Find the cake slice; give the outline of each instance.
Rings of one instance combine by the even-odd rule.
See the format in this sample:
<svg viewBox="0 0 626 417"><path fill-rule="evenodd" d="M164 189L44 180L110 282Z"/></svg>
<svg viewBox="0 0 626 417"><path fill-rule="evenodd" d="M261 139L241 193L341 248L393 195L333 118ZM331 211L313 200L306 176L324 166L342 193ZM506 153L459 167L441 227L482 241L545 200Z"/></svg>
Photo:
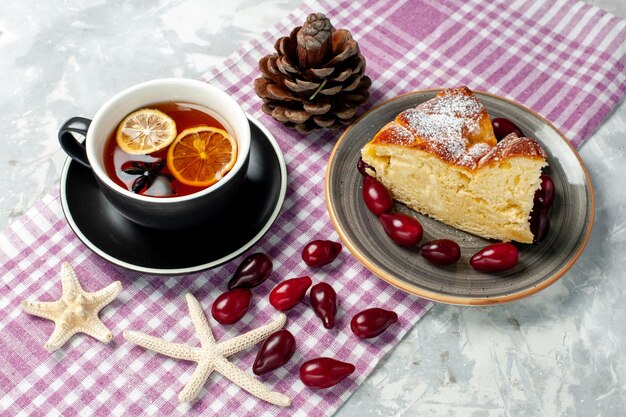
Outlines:
<svg viewBox="0 0 626 417"><path fill-rule="evenodd" d="M497 143L486 108L467 86L444 90L432 99L402 112L392 121L383 127L361 151L363 161L372 168L367 171L386 186L394 199L415 210L456 228L487 238L525 243L533 243L529 220L535 191L539 188L542 168L547 165L545 153L536 140L511 134Z"/></svg>

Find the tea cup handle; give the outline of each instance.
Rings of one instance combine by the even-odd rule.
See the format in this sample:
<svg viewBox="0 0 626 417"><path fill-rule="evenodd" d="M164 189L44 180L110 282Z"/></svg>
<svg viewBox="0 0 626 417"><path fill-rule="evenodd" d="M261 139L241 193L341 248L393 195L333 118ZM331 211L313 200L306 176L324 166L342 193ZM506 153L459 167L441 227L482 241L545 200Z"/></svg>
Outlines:
<svg viewBox="0 0 626 417"><path fill-rule="evenodd" d="M81 117L73 117L64 122L58 132L58 139L63 150L75 161L88 168L91 168L87 156L84 141L80 142L72 133L78 133L86 138L87 131L92 120Z"/></svg>

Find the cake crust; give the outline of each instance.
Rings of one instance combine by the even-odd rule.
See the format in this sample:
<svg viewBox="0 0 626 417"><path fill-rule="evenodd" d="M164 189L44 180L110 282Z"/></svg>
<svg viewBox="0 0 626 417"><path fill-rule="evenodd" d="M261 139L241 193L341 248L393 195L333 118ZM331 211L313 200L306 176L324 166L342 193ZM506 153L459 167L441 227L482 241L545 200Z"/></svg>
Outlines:
<svg viewBox="0 0 626 417"><path fill-rule="evenodd" d="M490 163L497 163L504 160L515 157L537 158L538 159L545 160L547 157L546 153L536 140L526 137L519 137L515 134L511 133L503 139L477 162L476 168L480 168Z"/></svg>
<svg viewBox="0 0 626 417"><path fill-rule="evenodd" d="M402 112L391 122L382 128L372 140L371 144L386 144L421 149L436 155L446 162L474 169L479 160L497 143L489 117L485 108L469 88L463 87L445 89L437 94L434 98Z"/></svg>

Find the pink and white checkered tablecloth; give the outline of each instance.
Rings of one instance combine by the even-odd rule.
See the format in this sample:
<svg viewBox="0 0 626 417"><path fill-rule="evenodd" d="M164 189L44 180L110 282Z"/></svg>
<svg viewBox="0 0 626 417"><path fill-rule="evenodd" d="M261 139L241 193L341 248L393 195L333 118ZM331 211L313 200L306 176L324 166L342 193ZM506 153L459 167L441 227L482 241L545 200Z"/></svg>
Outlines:
<svg viewBox="0 0 626 417"><path fill-rule="evenodd" d="M428 302L406 294L377 279L344 250L337 262L316 272L306 267L298 255L304 244L314 238L338 239L327 213L323 196L323 179L327 158L340 132L315 133L304 138L262 114L253 86L259 58L270 52L273 42L304 21L309 12L324 11L336 27L350 29L368 62L367 73L373 80L369 106L407 91L463 84L519 101L552 121L576 145L581 145L626 93L626 22L587 4L572 1L444 0L435 5L428 1L347 0L338 2L310 1L202 77L208 82L226 90L274 133L284 153L290 175L286 200L280 216L264 238L251 251L266 251L275 261L272 281L254 291L253 308L238 324L228 328L210 320L217 339L231 337L269 321L274 313L266 298L269 291L280 279L310 274L314 281L330 281L341 298L337 329L326 331L305 302L289 312L287 327L297 338L298 352L286 366L260 379L294 399L292 408L282 409L256 400L217 374L212 375L198 401L191 405L178 404L177 395L191 374L194 364L170 359L127 343L120 334L126 329L139 330L183 343L198 344L185 305L184 292L193 292L207 312L243 256L221 267L184 277L154 277L119 269L93 254L71 231L62 213L57 189L53 191L0 235L0 414L4 415L133 415L328 416L335 412L379 362L431 306ZM124 291L100 316L116 337L108 346L84 335L74 336L67 345L50 355L41 347L53 329L52 322L27 315L18 306L24 298L56 300L61 294L59 275L61 261L71 262L87 291L99 289L116 279L122 281ZM296 376L300 363L315 356L331 356L356 364L355 375L331 389L319 391L306 388ZM400 315L399 323L379 338L361 342L349 332L349 318L368 306L388 306ZM235 364L250 371L256 348L233 357Z"/></svg>

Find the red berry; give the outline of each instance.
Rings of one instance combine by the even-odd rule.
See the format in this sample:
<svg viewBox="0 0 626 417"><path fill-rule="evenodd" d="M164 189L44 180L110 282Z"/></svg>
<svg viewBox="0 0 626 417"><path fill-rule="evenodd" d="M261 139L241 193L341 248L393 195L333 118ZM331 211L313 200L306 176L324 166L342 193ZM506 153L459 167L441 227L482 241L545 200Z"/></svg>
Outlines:
<svg viewBox="0 0 626 417"><path fill-rule="evenodd" d="M310 293L310 298L312 307L315 313L322 321L325 328L329 329L334 327L337 308L336 292L334 290L329 284L322 282L312 286Z"/></svg>
<svg viewBox="0 0 626 417"><path fill-rule="evenodd" d="M500 272L512 268L517 264L518 258L518 252L516 247L509 243L497 243L485 247L471 257L470 264L474 269L485 272Z"/></svg>
<svg viewBox="0 0 626 417"><path fill-rule="evenodd" d="M390 193L384 185L372 177L368 176L363 176L363 188L362 192L364 201L368 209L376 215L380 215L389 211L390 211L393 205L393 200Z"/></svg>
<svg viewBox="0 0 626 417"><path fill-rule="evenodd" d="M280 311L287 311L294 307L303 299L306 292L312 283L311 277L306 276L290 279L288 279L281 282L270 292L269 298L270 304Z"/></svg>
<svg viewBox="0 0 626 417"><path fill-rule="evenodd" d="M546 210L550 208L553 203L555 195L555 188L554 183L551 177L546 174L542 174L540 178L541 178L541 185L539 189L535 192L534 201L534 208L542 208Z"/></svg>
<svg viewBox="0 0 626 417"><path fill-rule="evenodd" d="M352 319L350 324L352 332L358 337L363 339L375 337L384 332L389 326L397 321L398 317L395 312L379 308L370 308L356 314Z"/></svg>
<svg viewBox="0 0 626 417"><path fill-rule="evenodd" d="M300 366L300 378L306 386L318 388L327 388L337 384L354 372L355 366L349 363L343 362L332 358L324 357L308 360Z"/></svg>
<svg viewBox="0 0 626 417"><path fill-rule="evenodd" d="M436 240L430 241L421 246L420 251L421 255L430 262L439 265L447 265L455 263L460 259L461 253L459 245L454 241L447 239Z"/></svg>
<svg viewBox="0 0 626 417"><path fill-rule="evenodd" d="M261 345L257 353L253 366L253 372L257 375L261 375L278 368L288 362L296 351L296 341L292 333L285 329L282 329L270 335Z"/></svg>
<svg viewBox="0 0 626 417"><path fill-rule="evenodd" d="M342 245L338 242L327 240L314 240L306 245L303 249L301 254L302 258L307 265L313 267L319 267L328 264L334 260L342 250Z"/></svg>
<svg viewBox="0 0 626 417"><path fill-rule="evenodd" d="M416 244L423 238L423 229L420 223L413 217L409 215L401 213L382 213L379 217L384 230L389 237L397 244L401 246L411 246Z"/></svg>
<svg viewBox="0 0 626 417"><path fill-rule="evenodd" d="M535 207L531 213L530 222L530 229L534 237L533 239L533 243L539 243L543 241L549 231L550 225L549 217L545 208Z"/></svg>
<svg viewBox="0 0 626 417"><path fill-rule="evenodd" d="M366 169L375 170L371 166L363 161L362 158L359 158L359 160L357 163L357 168L360 174L364 176L368 176L369 175L366 170Z"/></svg>
<svg viewBox="0 0 626 417"><path fill-rule="evenodd" d="M491 120L495 136L498 142L505 137L512 133L516 133L518 137L524 137L524 135L519 127L512 122L508 119L504 118L495 118Z"/></svg>
<svg viewBox="0 0 626 417"><path fill-rule="evenodd" d="M255 253L245 258L239 266L228 284L228 289L243 288L252 288L257 286L264 282L269 276L273 268L272 260L266 255L262 253Z"/></svg>
<svg viewBox="0 0 626 417"><path fill-rule="evenodd" d="M251 291L246 288L238 288L226 292L220 295L215 301L212 306L212 315L214 319L223 324L233 324L240 320L247 311L249 307L252 295Z"/></svg>

